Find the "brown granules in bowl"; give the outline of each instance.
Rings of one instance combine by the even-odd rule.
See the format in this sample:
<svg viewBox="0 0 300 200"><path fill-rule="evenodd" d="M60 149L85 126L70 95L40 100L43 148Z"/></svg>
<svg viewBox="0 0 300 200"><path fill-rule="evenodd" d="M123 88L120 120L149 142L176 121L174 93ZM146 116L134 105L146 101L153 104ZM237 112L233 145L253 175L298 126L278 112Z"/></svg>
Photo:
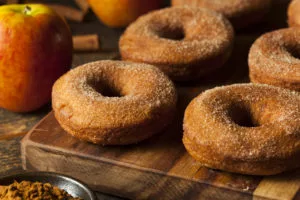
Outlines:
<svg viewBox="0 0 300 200"><path fill-rule="evenodd" d="M15 182L7 186L0 186L0 200L82 200L81 198L73 197L64 190L58 188L58 187L54 186L49 183L33 182L27 181L23 181L19 182L15 181Z"/></svg>

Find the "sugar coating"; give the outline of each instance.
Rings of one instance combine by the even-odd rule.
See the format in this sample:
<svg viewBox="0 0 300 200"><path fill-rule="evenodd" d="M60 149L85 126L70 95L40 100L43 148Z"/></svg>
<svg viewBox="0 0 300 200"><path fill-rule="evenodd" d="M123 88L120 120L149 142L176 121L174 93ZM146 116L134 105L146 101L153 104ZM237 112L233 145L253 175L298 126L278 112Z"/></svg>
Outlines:
<svg viewBox="0 0 300 200"><path fill-rule="evenodd" d="M223 86L205 91L193 100L186 109L184 120L184 133L189 140L194 141L195 145L211 147L216 153L228 159L250 161L265 161L269 159L279 158L283 158L292 154L300 151L300 95L296 92L268 85L251 83L249 84L236 84L228 86ZM244 127L239 125L234 122L229 114L232 106L240 106L249 112L253 118L259 122L258 127Z"/></svg>
<svg viewBox="0 0 300 200"><path fill-rule="evenodd" d="M268 4L271 3L267 0L217 0L173 0L171 5L177 6L181 6L185 5L197 7L206 8L219 12L223 14L230 19L230 18L238 16L251 11L259 10L263 8Z"/></svg>
<svg viewBox="0 0 300 200"><path fill-rule="evenodd" d="M300 60L292 55L290 51L295 51L300 53L300 30L293 28L286 29L282 29L267 33L258 38L255 42L251 48L249 55L249 65L257 69L265 72L269 74L273 74L276 76L285 76L289 75L298 77L300 80Z"/></svg>
<svg viewBox="0 0 300 200"><path fill-rule="evenodd" d="M227 59L233 43L234 33L233 29L229 21L221 14L206 9L187 7L173 7L151 12L139 18L126 29L125 33L121 36L119 44L122 59L150 63L159 67L163 65L168 66L167 71L177 70L173 68L180 68L178 74L183 74L190 70L187 65L199 65L201 71L201 65L206 62L214 59L223 60ZM184 38L180 40L173 40L164 37L165 34L173 36L177 32L184 32ZM220 64L214 65L221 65L224 63L220 61Z"/></svg>
<svg viewBox="0 0 300 200"><path fill-rule="evenodd" d="M176 104L177 94L174 86L167 76L158 69L150 65L136 63L117 61L99 61L86 64L70 71L59 79L54 85L52 97L53 101L53 109L58 120L67 131L74 135L78 135L89 138L87 140L97 143L114 141L120 142L123 129L128 134L140 134L141 136L131 137L132 140L138 140L142 137L144 131L146 136L151 133L154 134L155 130L159 130L171 121ZM121 96L110 97L106 96L101 93L101 88L109 88L114 90ZM138 130L144 126L146 130ZM158 122L160 117L165 120ZM127 142L125 137L123 143ZM164 119L166 116L170 119ZM152 129L147 126L151 125Z"/></svg>
<svg viewBox="0 0 300 200"><path fill-rule="evenodd" d="M300 59L294 56L300 56L300 30L296 28L287 28L270 32L263 35L256 40L250 49L248 61L249 65L250 76L261 77L261 80L264 76L274 80L280 80L295 85L296 89L300 90Z"/></svg>
<svg viewBox="0 0 300 200"><path fill-rule="evenodd" d="M148 59L153 60L158 59L162 62L190 62L193 56L198 56L206 57L213 54L217 54L222 48L230 46L230 44L233 38L233 31L228 21L221 15L205 9L199 9L187 7L180 8L168 8L152 12L139 18L136 22L132 23L126 30L120 41L120 45L121 51L127 51L127 49L137 48L136 45L145 45L145 52L141 51L133 54L132 57L151 57ZM160 37L160 31L166 27L169 29L173 30L177 28L183 28L186 37L181 41L165 39ZM143 44L135 44L134 41L143 41ZM158 46L146 44L151 42L157 44ZM147 53L151 50L151 54ZM173 57L172 53L176 54Z"/></svg>

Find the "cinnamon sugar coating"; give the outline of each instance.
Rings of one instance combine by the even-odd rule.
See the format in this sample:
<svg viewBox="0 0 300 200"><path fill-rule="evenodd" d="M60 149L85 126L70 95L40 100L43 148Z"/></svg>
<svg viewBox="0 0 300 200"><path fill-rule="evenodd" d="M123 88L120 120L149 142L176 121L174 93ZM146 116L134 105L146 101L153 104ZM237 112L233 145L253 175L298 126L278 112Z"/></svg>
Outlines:
<svg viewBox="0 0 300 200"><path fill-rule="evenodd" d="M237 84L228 86L218 87L206 91L191 101L185 112L183 128L184 128L183 142L188 152L197 160L207 167L238 173L256 175L269 175L278 173L300 167L300 96L297 92L268 85L251 83L249 84Z"/></svg>
<svg viewBox="0 0 300 200"><path fill-rule="evenodd" d="M159 132L171 122L176 108L177 93L173 84L164 73L155 67L150 65L118 61L107 61L109 60L89 63L73 69L56 81L53 88L52 99L52 104L55 116L58 121L64 130L76 137L82 140L104 145L116 145L136 143L149 137Z"/></svg>
<svg viewBox="0 0 300 200"><path fill-rule="evenodd" d="M289 5L287 13L288 19L288 25L291 27L295 27L293 26L299 27L300 25L300 0L292 0Z"/></svg>
<svg viewBox="0 0 300 200"><path fill-rule="evenodd" d="M186 7L173 7L151 12L140 17L128 27L121 37L119 42L120 52L123 60L146 63L157 66L174 80L184 81L189 80L196 79L204 75L221 67L231 54L233 44L234 34L233 28L228 20L220 14L206 9Z"/></svg>
<svg viewBox="0 0 300 200"><path fill-rule="evenodd" d="M263 83L273 85L290 89L300 91L300 58L299 60L300 52L300 30L297 28L287 28L270 32L263 35L256 40L250 49L248 61L249 67L249 74L251 82L258 83Z"/></svg>
<svg viewBox="0 0 300 200"><path fill-rule="evenodd" d="M210 9L219 12L223 14L228 18L235 28L242 28L259 21L264 17L269 10L271 5L271 0L172 0L172 6L184 6L184 5L188 6L204 8Z"/></svg>

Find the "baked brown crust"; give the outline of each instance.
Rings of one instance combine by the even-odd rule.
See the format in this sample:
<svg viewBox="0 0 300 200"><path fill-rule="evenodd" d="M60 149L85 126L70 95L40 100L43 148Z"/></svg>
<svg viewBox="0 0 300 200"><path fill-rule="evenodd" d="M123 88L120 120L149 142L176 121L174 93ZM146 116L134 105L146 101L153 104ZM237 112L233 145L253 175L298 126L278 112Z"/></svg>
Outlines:
<svg viewBox="0 0 300 200"><path fill-rule="evenodd" d="M300 0L292 0L289 5L288 8L287 12L288 18L288 25L291 27L298 26L299 28L300 24Z"/></svg>
<svg viewBox="0 0 300 200"><path fill-rule="evenodd" d="M204 75L221 67L231 54L233 44L234 34L233 28L228 20L220 14L206 9L186 7L173 7L151 12L139 18L128 27L120 39L119 44L121 56L123 60L146 63L157 66L174 80L183 81L196 79Z"/></svg>
<svg viewBox="0 0 300 200"><path fill-rule="evenodd" d="M99 61L86 64L70 71L59 79L53 86L52 99L52 104L55 116L63 129L72 135L82 140L104 145L119 145L136 143L149 137L159 132L171 122L176 108L176 101L177 97L175 87L165 74L155 67L150 65L118 61Z"/></svg>
<svg viewBox="0 0 300 200"><path fill-rule="evenodd" d="M299 93L285 89L268 85L251 84L237 84L228 86L218 87L204 92L190 102L185 112L183 128L184 128L183 142L188 152L197 160L207 167L238 173L254 175L269 175L278 173L300 167L300 98Z"/></svg>
<svg viewBox="0 0 300 200"><path fill-rule="evenodd" d="M300 58L299 60L300 52L300 30L297 28L287 28L270 32L263 35L256 40L252 46L250 50L248 59L249 69L249 74L251 82L258 83L263 83L277 86L287 88L293 90L300 91Z"/></svg>
<svg viewBox="0 0 300 200"><path fill-rule="evenodd" d="M219 12L223 14L228 18L235 28L239 29L260 21L266 14L270 10L271 4L271 0L172 0L172 6L189 6L205 8L213 10Z"/></svg>

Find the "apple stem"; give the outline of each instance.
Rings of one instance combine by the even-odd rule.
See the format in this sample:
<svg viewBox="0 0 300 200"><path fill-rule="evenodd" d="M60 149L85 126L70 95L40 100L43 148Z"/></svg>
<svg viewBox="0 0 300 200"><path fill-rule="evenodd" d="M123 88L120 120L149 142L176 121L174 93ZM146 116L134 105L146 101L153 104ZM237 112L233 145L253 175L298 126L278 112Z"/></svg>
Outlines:
<svg viewBox="0 0 300 200"><path fill-rule="evenodd" d="M31 12L31 7L27 5L26 5L23 12L25 14L29 14L30 10Z"/></svg>

